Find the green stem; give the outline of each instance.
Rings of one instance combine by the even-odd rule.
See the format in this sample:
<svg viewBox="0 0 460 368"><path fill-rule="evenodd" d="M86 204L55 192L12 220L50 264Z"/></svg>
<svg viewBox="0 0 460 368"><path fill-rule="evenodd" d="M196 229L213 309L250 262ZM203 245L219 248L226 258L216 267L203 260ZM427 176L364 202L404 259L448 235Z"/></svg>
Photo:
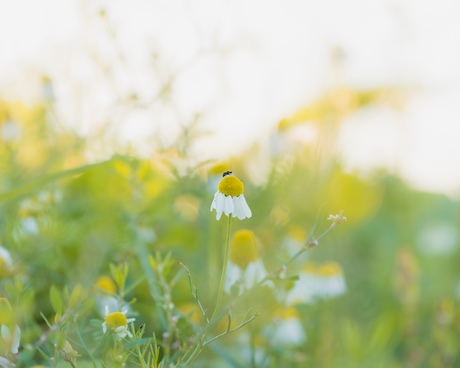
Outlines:
<svg viewBox="0 0 460 368"><path fill-rule="evenodd" d="M228 219L226 242L224 254L224 259L219 288L218 293L218 297L216 305L212 316L209 323L213 322L220 309L223 294L226 275L227 266L229 254L230 243L231 225L232 218L231 215L227 217ZM207 337L209 333L209 330L207 330L203 337L198 340L197 346L191 355L186 362L185 365L188 366L190 365L202 350Z"/></svg>
<svg viewBox="0 0 460 368"><path fill-rule="evenodd" d="M221 276L218 294L218 298L214 312L211 318L211 322L214 319L221 306L222 298L223 294L226 275L227 266L229 254L230 242L231 225L232 217L228 215L228 222L226 239L226 243L224 257L224 261Z"/></svg>

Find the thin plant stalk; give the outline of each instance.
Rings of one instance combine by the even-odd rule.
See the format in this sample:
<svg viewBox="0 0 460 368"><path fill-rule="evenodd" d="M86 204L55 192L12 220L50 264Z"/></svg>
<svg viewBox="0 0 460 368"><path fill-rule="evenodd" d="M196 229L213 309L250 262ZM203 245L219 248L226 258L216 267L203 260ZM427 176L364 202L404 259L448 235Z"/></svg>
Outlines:
<svg viewBox="0 0 460 368"><path fill-rule="evenodd" d="M231 225L232 217L228 215L228 222L227 229L226 242L224 254L224 260L219 287L218 293L218 297L214 312L211 318L211 320L213 320L219 310L221 305L224 288L228 259L229 255L230 241Z"/></svg>
<svg viewBox="0 0 460 368"><path fill-rule="evenodd" d="M226 237L226 241L224 253L224 258L223 265L219 287L218 292L218 297L214 311L210 320L211 324L217 316L221 306L224 288L227 267L229 254L230 242L231 227L232 217L228 216L227 232ZM184 365L189 366L200 352L203 350L204 344L209 333L209 329L200 340L199 338L197 346L191 355Z"/></svg>

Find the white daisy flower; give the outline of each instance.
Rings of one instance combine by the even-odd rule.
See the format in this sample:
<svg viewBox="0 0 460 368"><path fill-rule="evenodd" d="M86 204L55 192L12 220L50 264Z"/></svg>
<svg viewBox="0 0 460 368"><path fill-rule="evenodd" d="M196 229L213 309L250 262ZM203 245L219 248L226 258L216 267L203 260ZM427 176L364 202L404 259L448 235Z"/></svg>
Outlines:
<svg viewBox="0 0 460 368"><path fill-rule="evenodd" d="M289 305L314 303L317 300L322 297L322 281L321 277L317 274L317 268L314 263L308 262L303 268L299 274L299 278L296 282L293 288L289 290L286 299L286 303Z"/></svg>
<svg viewBox="0 0 460 368"><path fill-rule="evenodd" d="M261 259L260 260L257 242L254 233L250 230L242 229L234 233L230 247L229 262L227 268L227 273L224 285L224 290L228 293L230 293L232 286L239 283L241 292L241 288L243 285L245 289L249 289L262 280L267 276L267 273ZM272 281L266 281L269 286L274 286Z"/></svg>
<svg viewBox="0 0 460 368"><path fill-rule="evenodd" d="M347 288L341 267L335 262L328 262L318 266L311 262L307 263L299 274L299 279L294 286L288 293L286 300L287 304L291 305L298 304L304 304L313 303L319 299L326 299L340 296L345 293Z"/></svg>
<svg viewBox="0 0 460 368"><path fill-rule="evenodd" d="M298 318L292 318L285 320L281 321L276 327L275 333L273 337L272 343L275 345L284 346L300 346L304 344L306 340L306 335L301 323Z"/></svg>
<svg viewBox="0 0 460 368"><path fill-rule="evenodd" d="M227 216L232 215L232 217L237 217L241 220L252 217L252 213L245 200L243 193L243 183L237 178L231 175L227 175L218 183L218 190L215 194L210 210L216 209L217 214L216 219L220 220L223 212Z"/></svg>
<svg viewBox="0 0 460 368"><path fill-rule="evenodd" d="M108 329L114 331L119 337L121 339L127 337L132 338L132 334L128 331L128 324L136 320L133 318L127 319L126 316L127 310L120 312L109 313L108 305L106 307L105 314L106 314L104 322L102 325L103 333L106 333Z"/></svg>
<svg viewBox="0 0 460 368"><path fill-rule="evenodd" d="M286 307L276 312L275 317L274 326L270 326L267 333L273 346L296 347L303 345L308 340L296 309L292 307Z"/></svg>
<svg viewBox="0 0 460 368"><path fill-rule="evenodd" d="M337 297L345 293L347 289L346 285L345 280L341 266L338 263L330 261L332 262L327 262L321 265L318 270L318 275L322 278L322 282L321 289L323 298L330 298Z"/></svg>

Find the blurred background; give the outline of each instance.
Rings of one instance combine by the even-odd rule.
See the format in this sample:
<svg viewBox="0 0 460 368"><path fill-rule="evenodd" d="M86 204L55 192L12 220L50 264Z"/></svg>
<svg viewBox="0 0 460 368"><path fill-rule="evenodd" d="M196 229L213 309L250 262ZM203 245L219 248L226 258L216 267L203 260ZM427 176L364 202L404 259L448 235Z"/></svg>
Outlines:
<svg viewBox="0 0 460 368"><path fill-rule="evenodd" d="M109 264L130 264L129 282L133 285L125 300L138 299L130 307L138 322L161 337L164 332L143 275L141 249L168 254L187 265L209 310L214 304L218 274L221 266L225 221L217 221L209 209L222 172L230 169L245 183L245 196L254 217L234 223L234 231L245 228L254 232L266 270L274 270L301 246L316 223L315 236L328 228L327 216L343 210L347 220L287 270L287 277L299 275L300 280L280 281L246 302L262 312L251 328L229 337L199 357L196 367L460 367L460 290L459 209L460 181L459 158L460 39L459 4L454 1L337 0L319 1L92 1L22 0L0 4L0 244L9 255L0 252L0 294L10 301L22 331L23 367L45 362L32 348L46 327L40 315L53 316L48 296L50 283L60 289L81 284L89 297L97 300L94 286L110 273ZM186 278L174 277L182 271L173 267L165 277L171 288L175 314L187 316L192 327L200 324L190 316L192 299ZM90 321L104 318L96 306L81 319L82 329L92 332ZM305 298L295 294L301 280L312 288L303 291ZM296 320L296 327L283 327L284 320ZM326 286L334 277L336 289ZM88 332L88 340L99 338Z"/></svg>

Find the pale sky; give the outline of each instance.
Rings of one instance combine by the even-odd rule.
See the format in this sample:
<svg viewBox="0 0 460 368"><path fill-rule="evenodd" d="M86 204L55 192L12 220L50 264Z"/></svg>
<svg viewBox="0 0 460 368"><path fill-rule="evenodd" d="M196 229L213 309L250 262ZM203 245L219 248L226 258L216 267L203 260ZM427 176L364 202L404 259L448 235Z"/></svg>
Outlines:
<svg viewBox="0 0 460 368"><path fill-rule="evenodd" d="M0 0L0 94L9 99L18 99L31 103L41 98L40 77L44 73L53 79L56 98L55 107L61 123L74 128L81 134L93 137L107 124L106 136L131 142L146 156L154 149L152 134L170 144L181 126L189 124L196 114L201 114L200 129L214 134L201 138L194 152L199 159L220 158L249 146L257 139L265 142L279 120L306 106L339 83L356 88L407 87L411 91L404 110L399 111L383 106L357 112L343 123L337 147L347 168L365 170L374 167L386 167L420 189L460 195L460 171L457 167L460 157L460 21L460 2L452 0L327 0L323 1L295 0L280 1L156 0L109 1L61 0ZM330 54L337 45L344 51L345 61L340 77L331 72ZM174 76L169 103L152 103L170 76ZM139 106L129 105L128 101L133 92L137 95ZM101 9L106 11L105 19L99 15Z"/></svg>

